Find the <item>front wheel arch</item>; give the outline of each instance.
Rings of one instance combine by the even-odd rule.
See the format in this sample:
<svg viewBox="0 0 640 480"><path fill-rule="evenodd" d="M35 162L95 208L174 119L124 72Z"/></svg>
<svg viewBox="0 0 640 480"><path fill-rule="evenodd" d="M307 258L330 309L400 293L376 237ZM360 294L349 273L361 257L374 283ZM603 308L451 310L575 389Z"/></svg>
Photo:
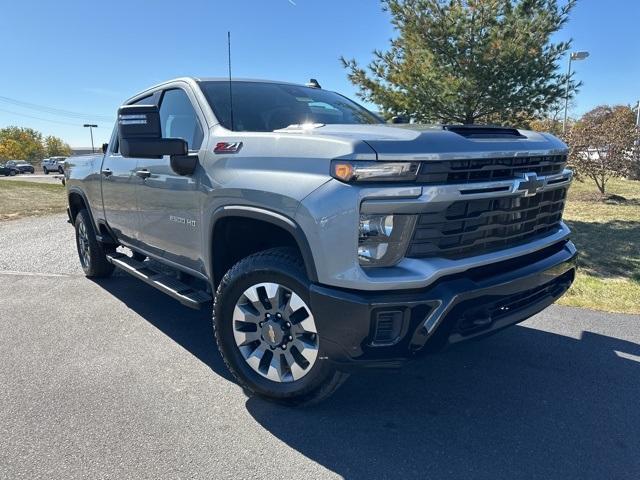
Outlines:
<svg viewBox="0 0 640 480"><path fill-rule="evenodd" d="M294 248L299 254L304 266L305 272L310 281L317 282L317 273L310 246L302 229L291 219L279 213L255 207L245 206L224 206L214 212L211 222L211 231L208 251L210 256L209 263L214 290L226 273L236 262L254 253L272 248L283 247ZM259 232L270 232L271 241L262 243L256 241L247 249L236 249L235 254L228 251L228 246L238 247L229 232L233 232L233 227L240 225L251 225L254 239L259 240Z"/></svg>

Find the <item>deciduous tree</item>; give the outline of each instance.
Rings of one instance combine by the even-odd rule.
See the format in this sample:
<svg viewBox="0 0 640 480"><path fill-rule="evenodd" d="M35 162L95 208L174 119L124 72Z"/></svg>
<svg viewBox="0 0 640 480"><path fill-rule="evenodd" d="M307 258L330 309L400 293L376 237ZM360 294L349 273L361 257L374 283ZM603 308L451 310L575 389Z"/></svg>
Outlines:
<svg viewBox="0 0 640 480"><path fill-rule="evenodd" d="M606 192L606 184L610 178L628 175L634 162L638 162L637 151L633 148L636 140L635 115L629 106L614 106L602 105L588 112L572 126L567 136L567 140L570 146L570 162L583 177L588 177L594 181L603 197Z"/></svg>
<svg viewBox="0 0 640 480"><path fill-rule="evenodd" d="M48 157L57 156L69 156L72 154L72 150L70 146L58 137L52 136L47 136L44 141L45 146Z"/></svg>
<svg viewBox="0 0 640 480"><path fill-rule="evenodd" d="M43 158L45 151L43 143L42 134L35 129L11 126L0 130L0 145L7 145L4 148L8 149L14 159L33 161Z"/></svg>

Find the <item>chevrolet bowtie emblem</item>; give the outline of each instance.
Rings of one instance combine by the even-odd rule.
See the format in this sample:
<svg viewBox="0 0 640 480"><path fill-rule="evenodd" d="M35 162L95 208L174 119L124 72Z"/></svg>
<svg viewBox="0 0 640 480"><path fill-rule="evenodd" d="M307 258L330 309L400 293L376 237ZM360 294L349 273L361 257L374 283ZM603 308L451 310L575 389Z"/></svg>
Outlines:
<svg viewBox="0 0 640 480"><path fill-rule="evenodd" d="M275 333L274 329L272 325L269 325L268 329L268 333L270 341L273 343L275 343L276 339L275 337Z"/></svg>
<svg viewBox="0 0 640 480"><path fill-rule="evenodd" d="M533 196L544 187L545 183L545 177L539 178L536 173L526 173L522 175L524 178L519 180L518 186L516 190L520 192L524 192L524 196L527 197Z"/></svg>

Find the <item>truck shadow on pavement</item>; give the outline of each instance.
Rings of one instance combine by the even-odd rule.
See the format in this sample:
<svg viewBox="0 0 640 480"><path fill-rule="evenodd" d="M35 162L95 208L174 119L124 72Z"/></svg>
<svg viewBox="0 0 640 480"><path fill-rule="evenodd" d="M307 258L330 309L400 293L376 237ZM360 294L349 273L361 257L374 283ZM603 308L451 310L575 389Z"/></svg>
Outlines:
<svg viewBox="0 0 640 480"><path fill-rule="evenodd" d="M216 348L212 329L211 308L204 308L199 311L188 308L155 289L125 274L121 274L112 279L94 280L99 286L117 298L155 327L192 354L214 371L218 375L230 381L233 380Z"/></svg>
<svg viewBox="0 0 640 480"><path fill-rule="evenodd" d="M398 372L363 372L352 376L332 397L314 408L290 409L250 396L245 406L252 417L275 437L308 458L345 478L507 478L581 479L640 478L640 345L585 331L579 339L517 325L491 337L417 360ZM193 311L134 279L120 277L96 282L212 369L217 374L233 382L213 344L209 310Z"/></svg>
<svg viewBox="0 0 640 480"><path fill-rule="evenodd" d="M593 478L640 478L640 345L586 332L580 340L517 325L488 339L418 360L399 372L383 374L374 372L352 376L331 399L313 408L294 410L272 405L257 398L249 398L246 407L253 417L276 437L315 462L346 478L508 478L580 479Z"/></svg>

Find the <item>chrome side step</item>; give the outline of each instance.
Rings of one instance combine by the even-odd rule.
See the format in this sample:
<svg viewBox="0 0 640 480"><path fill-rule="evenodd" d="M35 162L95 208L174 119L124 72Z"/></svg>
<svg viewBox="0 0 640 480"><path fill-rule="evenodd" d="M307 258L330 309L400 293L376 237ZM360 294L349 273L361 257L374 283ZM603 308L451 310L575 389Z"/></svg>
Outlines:
<svg viewBox="0 0 640 480"><path fill-rule="evenodd" d="M166 273L155 270L150 266L142 262L137 261L123 254L116 253L106 255L108 261L125 272L159 290L177 300L186 306L194 309L198 309L212 301L212 297L207 292L195 289L191 286Z"/></svg>

